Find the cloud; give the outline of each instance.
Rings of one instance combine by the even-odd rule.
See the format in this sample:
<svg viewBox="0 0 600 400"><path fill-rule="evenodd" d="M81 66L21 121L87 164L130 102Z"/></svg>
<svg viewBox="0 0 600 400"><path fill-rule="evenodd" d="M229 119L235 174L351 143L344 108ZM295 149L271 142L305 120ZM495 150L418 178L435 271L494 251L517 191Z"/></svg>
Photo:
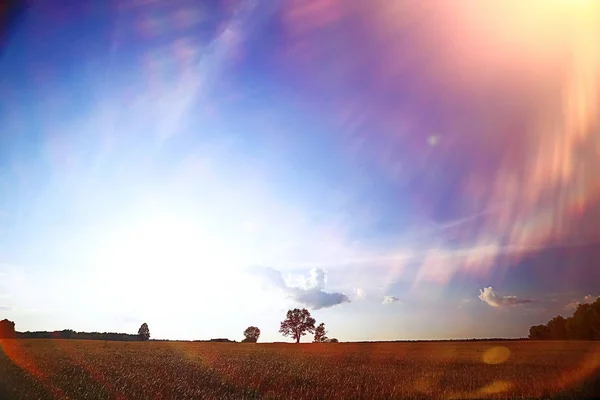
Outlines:
<svg viewBox="0 0 600 400"><path fill-rule="evenodd" d="M398 302L400 302L400 300L398 297L392 296L384 296L382 303L383 304L390 304Z"/></svg>
<svg viewBox="0 0 600 400"><path fill-rule="evenodd" d="M5 306L0 306L0 311L7 311L11 310L11 307Z"/></svg>
<svg viewBox="0 0 600 400"><path fill-rule="evenodd" d="M310 275L307 281L307 288L317 288L323 291L326 281L326 274L324 270L317 268L312 268L309 273Z"/></svg>
<svg viewBox="0 0 600 400"><path fill-rule="evenodd" d="M345 294L339 293L328 293L316 288L307 290L298 288L289 288L289 292L296 301L310 308L315 309L327 308L346 302L350 302L349 298Z"/></svg>
<svg viewBox="0 0 600 400"><path fill-rule="evenodd" d="M356 300L364 300L366 297L366 292L364 289L360 288L355 288L354 291Z"/></svg>
<svg viewBox="0 0 600 400"><path fill-rule="evenodd" d="M600 296L598 296L586 295L584 298L584 302L587 303L591 303L593 302L600 297Z"/></svg>
<svg viewBox="0 0 600 400"><path fill-rule="evenodd" d="M491 286L490 286L480 290L480 294L478 297L489 305L493 307L507 307L516 305L521 304L530 303L533 301L530 299L522 299L515 296L501 296L496 293Z"/></svg>
<svg viewBox="0 0 600 400"><path fill-rule="evenodd" d="M281 289L285 289L287 287L282 275L281 272L270 267L255 267L250 269L250 272L254 275L258 276L262 278L269 283L274 286Z"/></svg>
<svg viewBox="0 0 600 400"><path fill-rule="evenodd" d="M329 293L324 290L327 279L326 271L317 267L310 270L308 278L303 278L299 280L297 285L290 285L286 283L280 271L269 267L256 267L251 269L251 273L256 276L260 276L273 286L284 291L287 295L295 301L305 306L315 310L327 308L350 301L347 295L340 293Z"/></svg>
<svg viewBox="0 0 600 400"><path fill-rule="evenodd" d="M593 303L596 299L600 298L600 296L593 296L589 294L580 299L576 299L571 302L565 306L565 309L568 310L573 311L577 309L578 305L583 304L588 304Z"/></svg>

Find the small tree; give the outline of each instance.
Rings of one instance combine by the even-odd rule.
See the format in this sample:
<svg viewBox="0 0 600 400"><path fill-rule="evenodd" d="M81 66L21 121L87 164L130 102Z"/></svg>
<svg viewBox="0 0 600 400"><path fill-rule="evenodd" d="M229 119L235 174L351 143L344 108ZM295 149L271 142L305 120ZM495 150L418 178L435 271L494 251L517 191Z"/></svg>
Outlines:
<svg viewBox="0 0 600 400"><path fill-rule="evenodd" d="M336 338L332 338L327 341L330 343L339 343L338 339Z"/></svg>
<svg viewBox="0 0 600 400"><path fill-rule="evenodd" d="M15 324L14 322L7 319L3 319L5 320L0 321L0 338L12 338L16 337Z"/></svg>
<svg viewBox="0 0 600 400"><path fill-rule="evenodd" d="M316 343L327 342L328 338L326 337L327 331L325 330L325 326L323 322L316 327L314 335L314 342Z"/></svg>
<svg viewBox="0 0 600 400"><path fill-rule="evenodd" d="M148 341L150 337L150 332L147 323L143 323L140 327L138 331L138 336L139 340L144 341Z"/></svg>
<svg viewBox="0 0 600 400"><path fill-rule="evenodd" d="M244 332L245 339L242 341L245 342L256 343L259 337L261 332L259 328L258 327L250 326Z"/></svg>
<svg viewBox="0 0 600 400"><path fill-rule="evenodd" d="M285 320L281 322L279 333L285 336L291 336L299 344L301 337L309 333L313 333L315 329L315 319L311 317L310 313L306 308L300 309L296 308L287 312Z"/></svg>

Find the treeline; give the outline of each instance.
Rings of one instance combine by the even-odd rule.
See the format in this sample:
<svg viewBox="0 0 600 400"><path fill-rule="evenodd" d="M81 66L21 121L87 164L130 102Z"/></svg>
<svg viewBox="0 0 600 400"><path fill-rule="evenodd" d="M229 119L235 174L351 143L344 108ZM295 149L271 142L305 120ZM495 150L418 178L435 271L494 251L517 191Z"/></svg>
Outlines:
<svg viewBox="0 0 600 400"><path fill-rule="evenodd" d="M79 332L69 329L58 331L33 331L19 332L15 330L15 322L5 319L0 322L0 338L21 339L71 339L94 340L127 341L143 341L148 340L150 335L146 324L143 324L138 334L133 334L109 332Z"/></svg>
<svg viewBox="0 0 600 400"><path fill-rule="evenodd" d="M529 339L538 340L600 340L600 297L590 304L579 304L571 317L565 318L559 315L553 318L545 325L536 325L531 327L529 331Z"/></svg>
<svg viewBox="0 0 600 400"><path fill-rule="evenodd" d="M0 338L39 339L72 339L95 340L118 341L146 341L150 340L150 331L147 323L143 323L139 329L137 335L133 334L108 332L79 332L69 329L58 331L53 331L17 332L15 329L15 323L6 319L0 322ZM307 309L300 309L296 308L287 312L285 320L281 322L279 332L286 336L291 336L298 344L302 337L309 333L314 334L313 343L338 343L337 338L328 338L325 323L320 323L317 327L315 320ZM244 338L241 343L257 343L262 331L257 326L250 326L243 332ZM237 342L224 338L212 338L209 342L235 343Z"/></svg>
<svg viewBox="0 0 600 400"><path fill-rule="evenodd" d="M72 339L95 340L126 341L139 341L140 337L134 334L107 332L79 332L67 329L68 330L56 331L52 331L16 332L16 338L29 339Z"/></svg>

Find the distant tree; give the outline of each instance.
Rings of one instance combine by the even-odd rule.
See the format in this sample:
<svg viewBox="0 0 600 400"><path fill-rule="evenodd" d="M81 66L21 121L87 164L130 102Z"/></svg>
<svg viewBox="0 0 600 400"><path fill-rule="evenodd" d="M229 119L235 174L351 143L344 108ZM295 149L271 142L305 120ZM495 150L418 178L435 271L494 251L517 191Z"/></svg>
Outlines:
<svg viewBox="0 0 600 400"><path fill-rule="evenodd" d="M143 323L140 327L138 331L138 336L139 340L144 341L148 341L150 337L150 332L147 323Z"/></svg>
<svg viewBox="0 0 600 400"><path fill-rule="evenodd" d="M254 326L249 326L244 332L245 339L242 341L245 342L256 343L261 333L260 329L259 328Z"/></svg>
<svg viewBox="0 0 600 400"><path fill-rule="evenodd" d="M14 322L7 319L3 319L5 320L0 321L0 338L14 338L16 337L15 324Z"/></svg>
<svg viewBox="0 0 600 400"><path fill-rule="evenodd" d="M311 317L310 313L306 308L300 309L296 308L287 312L285 320L281 322L279 331L284 336L291 336L299 344L301 337L309 333L313 333L315 329L315 319Z"/></svg>
<svg viewBox="0 0 600 400"><path fill-rule="evenodd" d="M315 329L314 338L314 342L316 343L327 342L328 338L326 337L327 331L326 332L324 323L320 323Z"/></svg>
<svg viewBox="0 0 600 400"><path fill-rule="evenodd" d="M332 338L327 341L330 343L339 343L338 339L336 338Z"/></svg>
<svg viewBox="0 0 600 400"><path fill-rule="evenodd" d="M549 338L549 331L547 326L545 325L536 325L529 328L529 339L536 340L545 340Z"/></svg>
<svg viewBox="0 0 600 400"><path fill-rule="evenodd" d="M530 328L529 338L537 340L600 340L600 297L590 304L586 303L578 305L572 316L566 319L561 316L557 316L552 319L545 325L537 325Z"/></svg>
<svg viewBox="0 0 600 400"><path fill-rule="evenodd" d="M575 330L575 336L580 340L600 340L600 301L596 299L596 302L589 304L579 304L573 315L573 321L572 326Z"/></svg>
<svg viewBox="0 0 600 400"><path fill-rule="evenodd" d="M559 315L550 320L547 324L549 339L556 340L567 340L566 319Z"/></svg>

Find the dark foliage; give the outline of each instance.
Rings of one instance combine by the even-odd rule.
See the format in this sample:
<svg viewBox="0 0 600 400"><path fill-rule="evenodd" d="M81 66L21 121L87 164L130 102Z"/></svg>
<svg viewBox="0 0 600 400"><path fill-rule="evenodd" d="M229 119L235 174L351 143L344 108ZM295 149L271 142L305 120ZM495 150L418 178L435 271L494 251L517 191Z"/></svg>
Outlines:
<svg viewBox="0 0 600 400"><path fill-rule="evenodd" d="M3 319L5 320L0 321L0 338L14 338L16 337L15 324L14 322L7 319Z"/></svg>
<svg viewBox="0 0 600 400"><path fill-rule="evenodd" d="M313 333L315 330L315 319L311 317L310 313L306 308L300 309L296 308L287 312L285 320L281 322L280 328L279 332L286 336L291 336L299 344L301 337L309 333Z"/></svg>
<svg viewBox="0 0 600 400"><path fill-rule="evenodd" d="M144 341L148 341L150 338L150 333L149 328L147 323L143 323L140 327L138 331L138 336L139 340Z"/></svg>
<svg viewBox="0 0 600 400"><path fill-rule="evenodd" d="M579 304L572 317L566 318L561 316L557 316L552 319L545 325L536 325L531 327L529 331L529 339L536 340L600 340L600 298L591 304Z"/></svg>
<svg viewBox="0 0 600 400"><path fill-rule="evenodd" d="M327 342L328 340L327 336L325 335L328 333L325 328L325 324L321 322L315 329L313 342L318 343Z"/></svg>
<svg viewBox="0 0 600 400"><path fill-rule="evenodd" d="M254 326L250 326L243 333L245 337L242 342L251 343L256 343L261 333L260 329L259 328Z"/></svg>
<svg viewBox="0 0 600 400"><path fill-rule="evenodd" d="M118 333L110 332L79 332L68 329L60 331L36 331L32 332L28 331L24 332L17 332L15 337L22 339L70 339L93 340L126 341L139 341L139 336L135 334Z"/></svg>

